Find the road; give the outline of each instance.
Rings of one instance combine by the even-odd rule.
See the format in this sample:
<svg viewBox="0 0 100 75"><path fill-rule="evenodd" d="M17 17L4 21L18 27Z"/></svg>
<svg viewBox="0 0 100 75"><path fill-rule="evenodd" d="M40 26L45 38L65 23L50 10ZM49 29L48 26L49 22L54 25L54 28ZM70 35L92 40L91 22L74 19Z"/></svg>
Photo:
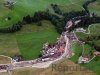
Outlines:
<svg viewBox="0 0 100 75"><path fill-rule="evenodd" d="M5 72L15 69L27 67L41 68L46 68L50 66L52 64L66 57L68 58L69 56L69 52L70 52L69 50L70 46L69 39L66 34L64 37L64 39L66 44L64 52L60 57L55 60L44 62L33 64L30 63L34 61L35 60L25 61L17 62L13 62L10 64L3 64L0 66L7 65L5 66L10 66L9 69L0 70L0 72ZM65 33L66 33L66 32L65 31Z"/></svg>

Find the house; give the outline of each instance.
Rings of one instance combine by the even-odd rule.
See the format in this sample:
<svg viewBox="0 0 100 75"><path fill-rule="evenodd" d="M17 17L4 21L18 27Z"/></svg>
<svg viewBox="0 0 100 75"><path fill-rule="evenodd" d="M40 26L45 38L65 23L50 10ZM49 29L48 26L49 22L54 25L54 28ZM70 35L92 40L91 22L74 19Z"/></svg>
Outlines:
<svg viewBox="0 0 100 75"><path fill-rule="evenodd" d="M97 52L94 52L95 57L96 56L100 56L100 52L99 51L95 51Z"/></svg>
<svg viewBox="0 0 100 75"><path fill-rule="evenodd" d="M79 64L84 63L88 63L89 59L89 58L84 56L80 56L78 62Z"/></svg>

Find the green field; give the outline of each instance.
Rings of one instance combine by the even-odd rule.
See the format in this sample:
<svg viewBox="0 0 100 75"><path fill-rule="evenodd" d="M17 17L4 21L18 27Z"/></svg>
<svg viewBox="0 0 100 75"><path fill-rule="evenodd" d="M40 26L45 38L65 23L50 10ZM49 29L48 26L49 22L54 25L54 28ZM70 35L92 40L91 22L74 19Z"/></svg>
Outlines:
<svg viewBox="0 0 100 75"><path fill-rule="evenodd" d="M83 47L77 43L73 43L72 48L71 46L71 50L74 52L74 56L73 56L69 59L76 63L83 50Z"/></svg>
<svg viewBox="0 0 100 75"><path fill-rule="evenodd" d="M85 67L90 70L96 73L98 74L96 75L99 75L100 73L100 57L95 57L93 60L86 64L81 64L81 66ZM77 59L78 60L80 55L81 55L83 48L84 47L80 46L76 43L74 43L71 50L76 54L70 58L70 60L76 63L77 63ZM89 53L90 55L90 51L94 49L93 48L87 45L84 45L85 52L84 53L88 55Z"/></svg>
<svg viewBox="0 0 100 75"><path fill-rule="evenodd" d="M99 36L100 34L100 33L97 32L100 32L100 28L99 30L100 26L100 24L92 24L91 26L90 24L89 31L90 29L90 34L82 34L82 32L76 32L77 36L82 39L86 39L84 38L89 35ZM86 28L86 33L88 33L88 28Z"/></svg>
<svg viewBox="0 0 100 75"><path fill-rule="evenodd" d="M58 0L54 1L56 0L14 0L16 3L13 8L12 10L5 10L7 9L3 7L3 4L4 0L0 0L0 1L2 8L1 9L5 11L1 12L0 11L1 16L4 12L4 16L0 17L0 28L4 28L12 25L16 23L21 20L22 20L23 17L27 15L35 15L33 14L37 11L41 11L46 10L49 6L50 8L50 4L52 3L56 4L54 3L61 5L65 5L70 4L69 0L63 0L65 1ZM6 16L7 17L11 17L11 20L9 21L5 21Z"/></svg>
<svg viewBox="0 0 100 75"><path fill-rule="evenodd" d="M56 38L59 36L55 29L51 23L47 21L43 21L42 24L43 22L42 26L37 26L37 23L35 23L30 25L26 25L21 29L22 30L12 34L1 34L0 32L0 55L2 55L13 56L17 54L17 55L21 54L22 55L27 59L37 58L40 53L40 52L42 48L43 43L47 41L51 42L51 43L56 41ZM29 15L33 16L36 11L44 11L48 8L52 14L55 14L53 10L50 5L50 4L54 3L52 4L58 4L61 10L65 12L76 11L82 10L83 8L76 4L73 4L69 1L71 0L63 0L65 1L57 0L12 0L16 2L16 3L13 8L12 10L8 9L9 8L4 7L3 2L4 4L4 0L0 0L0 10L1 8L2 12L0 12L0 28L6 28L10 26L11 26L19 21L21 21L24 16ZM8 17L11 17L11 20L8 21L4 20ZM40 35L41 37L41 38L39 37ZM66 9L67 8L69 9Z"/></svg>
<svg viewBox="0 0 100 75"><path fill-rule="evenodd" d="M52 43L56 42L57 38L59 35L56 31L54 26L48 21L42 21L41 24L42 22L42 26L38 26L36 25L38 24L34 23L30 25L25 25L22 29L22 30L13 34L0 34L0 41L1 39L0 48L0 55L15 56L13 55L19 54L24 55L22 56L26 58L24 59L32 59L36 58L40 55L40 51L42 50L43 43L47 42L47 41L51 43Z"/></svg>
<svg viewBox="0 0 100 75"><path fill-rule="evenodd" d="M86 68L91 70L99 75L100 75L100 57L95 57L92 61L87 64L82 64L80 65L85 67L86 67Z"/></svg>
<svg viewBox="0 0 100 75"><path fill-rule="evenodd" d="M72 46L72 49L71 50L76 54L69 59L75 62L78 62L76 61L80 58L79 57L81 54L83 50L84 49L84 55L89 55L92 59L93 55L91 54L91 50L92 52L96 51L93 47L87 44L84 44L84 48L82 46L78 45L78 43L74 43ZM76 32L78 38L81 39L86 39L87 36L100 36L100 32L99 34L100 30L100 24L92 24L89 29L90 30L90 34L85 34L80 32ZM91 70L99 75L100 73L99 68L100 70L100 57L95 57L92 61L86 64L81 64L81 66L83 66ZM100 45L100 40L91 40L94 41L99 47ZM88 33L88 29L86 29L87 31Z"/></svg>
<svg viewBox="0 0 100 75"><path fill-rule="evenodd" d="M16 34L16 38L17 40L18 46L22 55L27 59L31 59L36 58L41 54L40 52L42 49L44 43L48 41L49 43L53 43L57 41L58 34L55 29L50 22L44 21L43 20L43 24L42 28L36 27L35 26L36 31L30 33Z"/></svg>
<svg viewBox="0 0 100 75"><path fill-rule="evenodd" d="M28 24L30 25L24 25L22 29L19 31L15 33L4 34L0 33L0 55L14 56L15 55L21 55L27 60L34 59L38 57L41 53L40 52L42 49L43 44L48 41L49 43L53 43L57 41L57 37L59 37L59 35L55 29L54 25L52 24L51 23L51 22L43 20L42 22L41 20L42 26L38 26L38 23ZM48 8L52 14L55 14L53 10L50 5L51 4L58 4L58 5L63 12L78 11L83 10L82 5L86 0L12 0L16 2L16 3L12 9L11 10L5 7L4 8L3 2L4 4L4 0L0 0L0 11L1 9L0 16L0 28L6 28L13 25L14 24L18 23L17 22L22 20L24 16L29 15L33 16L35 12L40 11L44 11ZM100 68L100 58L95 58L95 59L90 62L91 63L86 64L82 64L82 66L84 66L99 74L100 74L99 70ZM77 62L77 61L79 57L82 52L83 48L84 47L76 43L75 42L72 46L72 51L76 54L69 59L73 61L73 62ZM98 1L89 5L89 10L92 14L93 12L100 16L100 11L98 11L100 8L100 0L96 0ZM90 29L91 33L88 35L100 35L100 24L96 24L90 27ZM84 54L86 55L90 55L90 51L93 50L94 52L94 48L86 44L84 46L85 51ZM87 34L80 33L76 33L79 38L84 39L87 37ZM8 17L11 17L11 20L8 21L4 20ZM100 45L100 40L94 42L98 45ZM87 28L86 30L88 30Z"/></svg>
<svg viewBox="0 0 100 75"><path fill-rule="evenodd" d="M39 54L40 56L40 51L42 48L43 43L47 41L51 42L51 43L56 41L56 39L59 35L56 31L54 27L50 22L46 21L42 21L42 26L37 26L37 23L29 24L31 25L26 25L19 31L15 33L9 34L1 34L0 32L0 54L2 55L13 56L17 54L19 55L20 54L22 55L27 59L37 58L38 56ZM60 8L63 12L78 11L82 10L83 8L80 6L76 4L72 4L70 0L63 0L65 1L57 0L12 0L16 2L16 3L12 9L11 10L5 7L4 8L3 2L4 4L4 0L0 0L0 10L1 8L2 12L0 12L0 28L5 28L11 26L19 21L21 21L24 16L29 15L33 16L36 11L44 11L48 8L52 14L55 14L53 10L50 5L50 4L54 3L52 4L58 4ZM11 17L11 20L8 21L4 20L8 17ZM42 37L39 37L40 36Z"/></svg>
<svg viewBox="0 0 100 75"><path fill-rule="evenodd" d="M72 46L72 51L75 52L75 56L74 56L70 59L75 62L78 60L80 54L82 53L83 49L84 49L84 53L85 55L89 55L90 57L91 53L90 55L90 51L95 51L95 49L87 44L84 44L84 48L83 47L82 45L78 45L78 43L74 43ZM100 24L92 24L89 29L90 30L90 34L85 34L81 32L76 32L76 34L78 38L83 40L86 39L87 36L99 36L100 34L100 33L97 32L100 32ZM100 45L98 40L93 40L99 45ZM88 33L88 28L85 30L87 30L86 33Z"/></svg>
<svg viewBox="0 0 100 75"><path fill-rule="evenodd" d="M91 13L94 13L100 16L100 10L99 12L100 8L100 0L97 0L97 1L89 5L89 9Z"/></svg>
<svg viewBox="0 0 100 75"><path fill-rule="evenodd" d="M82 55L82 51L83 53L83 55L90 56L91 59L93 56L93 54L91 54L91 50L93 53L95 50L95 49L87 44L83 45L79 45L78 43L74 43L72 46L71 50L73 51L75 55L70 58L70 60L71 60L76 63L81 55Z"/></svg>

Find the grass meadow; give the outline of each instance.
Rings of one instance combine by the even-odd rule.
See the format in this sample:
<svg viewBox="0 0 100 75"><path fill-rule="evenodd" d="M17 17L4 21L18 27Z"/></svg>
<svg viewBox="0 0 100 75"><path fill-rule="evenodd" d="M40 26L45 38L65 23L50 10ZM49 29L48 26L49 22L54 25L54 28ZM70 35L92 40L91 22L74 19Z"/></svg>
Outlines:
<svg viewBox="0 0 100 75"><path fill-rule="evenodd" d="M84 49L84 53L85 55L89 55L90 56L91 55L90 52L91 50L92 52L97 51L95 49L87 44L84 44L84 47L83 49L83 46L79 45L77 44L79 43L74 43L72 46L72 51L76 54L69 59L73 61L74 62L78 62L76 61L80 58L79 57L81 54L83 50ZM81 64L81 66L85 67L91 70L99 75L100 73L99 68L100 70L100 57L95 57L92 61L86 64ZM91 34L85 34L80 32L76 32L76 33L78 37L78 38L85 39L87 35L89 35L100 36L100 32L99 34L100 30L100 24L92 24L90 28L89 27L90 33ZM96 45L100 46L100 40L93 40L98 44ZM88 28L87 31L88 33ZM92 56L92 57L93 57L94 56Z"/></svg>
<svg viewBox="0 0 100 75"><path fill-rule="evenodd" d="M59 37L59 35L56 31L54 26L48 21L42 21L42 26L37 26L37 23L33 23L33 24L26 25L19 31L15 33L9 34L4 34L0 33L0 54L2 55L13 56L17 54L20 55L20 54L24 56L26 60L27 59L33 59L38 57L39 54L40 56L40 52L42 48L44 42L49 41L51 43L55 42L57 39L55 38ZM55 14L50 5L50 4L54 3L52 4L58 4L61 10L65 12L76 11L78 11L84 9L80 6L76 4L72 4L70 0L62 0L64 1L58 0L12 0L16 2L16 3L12 9L11 10L3 6L4 0L0 0L0 8L2 11L1 13L0 11L1 16L0 17L0 28L5 28L10 26L18 22L19 21L21 21L24 16L29 15L33 16L35 12L40 11L44 11L48 8L51 12L51 13ZM11 17L11 20L7 21L5 21L5 17L6 19L7 17Z"/></svg>
<svg viewBox="0 0 100 75"><path fill-rule="evenodd" d="M19 31L15 33L9 34L4 34L0 33L0 55L14 56L15 55L21 55L27 60L34 59L38 57L41 53L40 52L42 49L43 43L45 43L47 41L51 43L53 43L57 41L57 37L59 37L59 35L55 29L55 28L51 22L43 20L42 22L41 20L42 26L37 26L37 23L33 23L33 24L26 25ZM11 10L5 7L4 8L3 2L4 4L4 0L0 0L0 28L6 28L13 25L13 24L17 23L17 22L22 20L24 16L29 15L33 16L35 12L40 11L45 11L47 8L51 10L51 13L55 13L52 11L52 7L51 9L50 4L58 4L62 11L66 12L83 10L82 5L85 1L86 0L12 0L16 2L16 3L12 9ZM85 67L86 67L99 74L100 74L100 70L99 72L100 66L100 59L98 58L96 58L88 64L81 65ZM72 49L75 53L75 55L69 59L75 62L78 58L83 49L82 46L77 45L79 44L74 43L72 47ZM100 15L100 10L99 12L100 6L100 0L97 0L97 2L90 4L89 7L88 6L90 12L93 12L97 14L98 15ZM99 35L100 29L100 25L98 24L96 25L91 27L91 35ZM34 73L31 74L29 70L29 72L22 71L22 73L21 74L20 72L13 75L25 75L26 72L26 75L29 74L31 75ZM86 45L85 46L86 52L84 53L88 54L89 52L92 48L91 48ZM77 36L84 39L86 35L81 33L77 33ZM11 20L8 21L4 20L8 17L11 17ZM5 73L4 75L9 75ZM59 73L59 75L63 75L61 74ZM73 75L75 75L74 73Z"/></svg>

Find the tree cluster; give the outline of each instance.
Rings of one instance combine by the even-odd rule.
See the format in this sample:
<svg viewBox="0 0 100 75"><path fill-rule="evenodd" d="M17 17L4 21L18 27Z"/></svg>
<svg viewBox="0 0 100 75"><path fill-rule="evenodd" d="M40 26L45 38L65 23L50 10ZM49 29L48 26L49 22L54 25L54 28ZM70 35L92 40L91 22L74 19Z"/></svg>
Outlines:
<svg viewBox="0 0 100 75"><path fill-rule="evenodd" d="M97 0L87 0L83 5L83 7L86 11L89 15L90 13L88 9L88 5L91 3L95 2Z"/></svg>
<svg viewBox="0 0 100 75"><path fill-rule="evenodd" d="M67 30L71 31L78 27L86 27L90 25L91 24L96 23L100 23L100 17L95 16L91 17L90 18L88 14L87 16L87 12L84 10L75 12L75 11L63 13L58 6L59 5L53 4L51 4L52 7L56 14L58 14L64 17L60 17L51 13L48 11L43 11L35 12L34 16L26 15L28 16L23 17L23 20L22 21L17 23L18 24L14 24L13 26L7 28L1 29L0 28L0 32L5 33L10 33L15 32L21 29L23 25L30 24L34 22L37 23L35 22L40 22L42 20L48 20L52 22L55 27L58 33L63 33L61 32L65 31L65 26L66 24L69 20L74 18L74 20L80 19L81 21L78 25L74 26L73 26L69 29ZM85 3L85 6L87 6L91 1L88 2L87 0L88 3ZM82 17L82 18L78 16L85 16L87 17ZM80 18L75 18L75 17L79 17ZM94 1L96 0L91 0Z"/></svg>
<svg viewBox="0 0 100 75"><path fill-rule="evenodd" d="M12 33L18 31L22 28L22 26L21 22L19 22L16 24L11 26L11 27L0 29L0 32L3 33Z"/></svg>
<svg viewBox="0 0 100 75"><path fill-rule="evenodd" d="M80 22L76 25L75 25L70 28L69 27L69 31L71 31L75 29L75 28L84 27L85 28L92 24L99 23L100 23L100 17L96 16L90 17L91 16L88 16L80 18L81 22Z"/></svg>
<svg viewBox="0 0 100 75"><path fill-rule="evenodd" d="M52 9L53 7L54 12L60 15L63 15L63 13L58 6L59 5L53 4L51 4Z"/></svg>

